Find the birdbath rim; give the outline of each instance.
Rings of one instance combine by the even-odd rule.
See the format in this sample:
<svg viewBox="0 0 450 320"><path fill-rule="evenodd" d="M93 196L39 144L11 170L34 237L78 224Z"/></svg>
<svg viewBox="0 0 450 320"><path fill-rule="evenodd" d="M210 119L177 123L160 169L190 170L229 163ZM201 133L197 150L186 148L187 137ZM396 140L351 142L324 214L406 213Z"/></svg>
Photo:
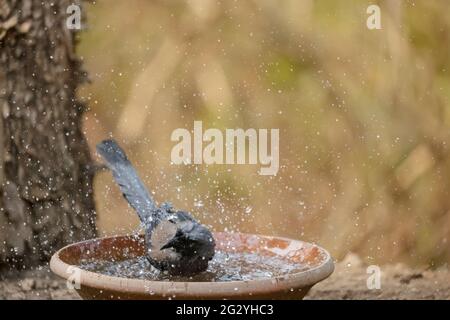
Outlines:
<svg viewBox="0 0 450 320"><path fill-rule="evenodd" d="M70 282L79 281L80 287L74 287L83 298L100 298L125 299L129 298L146 299L153 299L174 297L186 299L219 299L223 298L282 297L296 296L302 298L313 285L331 275L334 270L334 264L331 255L324 249L312 243L280 237L241 233L215 232L214 235L218 248L227 251L231 250L254 252L270 255L277 255L308 265L306 270L279 276L253 280L204 282L192 281L160 281L126 278L106 275L85 270L79 267L79 263L83 258L90 257L102 259L123 259L125 253L137 256L144 255L144 235L127 235L97 238L83 241L68 245L57 251L51 258L50 265L52 272Z"/></svg>

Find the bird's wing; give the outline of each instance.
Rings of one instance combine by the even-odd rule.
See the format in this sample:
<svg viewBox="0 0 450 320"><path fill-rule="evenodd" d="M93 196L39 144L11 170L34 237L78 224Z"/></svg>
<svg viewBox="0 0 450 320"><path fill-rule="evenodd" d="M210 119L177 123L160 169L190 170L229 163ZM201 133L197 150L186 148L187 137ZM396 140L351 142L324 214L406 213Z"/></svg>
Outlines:
<svg viewBox="0 0 450 320"><path fill-rule="evenodd" d="M104 159L108 167L112 172L114 178L124 196L129 203L136 211L140 219L144 223L153 225L157 222L152 220L160 218L154 214L156 211L156 207L155 203L124 152L114 140L105 140L97 145L97 151Z"/></svg>

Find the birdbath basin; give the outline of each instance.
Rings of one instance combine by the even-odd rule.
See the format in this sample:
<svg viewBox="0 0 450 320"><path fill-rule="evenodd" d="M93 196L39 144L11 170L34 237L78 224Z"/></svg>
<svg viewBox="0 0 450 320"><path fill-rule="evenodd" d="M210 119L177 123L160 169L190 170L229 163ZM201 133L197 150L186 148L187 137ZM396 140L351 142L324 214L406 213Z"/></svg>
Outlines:
<svg viewBox="0 0 450 320"><path fill-rule="evenodd" d="M261 261L276 259L294 267L287 273L253 279L223 281L169 280L158 280L123 277L86 270L83 266L83 261L89 260L121 262L131 258L138 258L144 256L145 246L143 236L119 236L88 240L66 246L54 254L50 263L51 270L60 277L67 279L83 299L302 299L313 285L326 278L333 272L334 266L331 256L327 251L313 244L292 239L237 233L224 233L218 232L213 234L216 240L216 250L228 254L252 254L262 257Z"/></svg>

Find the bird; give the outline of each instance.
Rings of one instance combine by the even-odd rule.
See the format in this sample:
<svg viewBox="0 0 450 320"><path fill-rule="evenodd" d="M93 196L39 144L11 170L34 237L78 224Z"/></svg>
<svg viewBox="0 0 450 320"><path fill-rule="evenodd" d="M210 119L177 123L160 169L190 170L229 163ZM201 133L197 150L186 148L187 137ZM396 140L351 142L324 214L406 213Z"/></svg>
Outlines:
<svg viewBox="0 0 450 320"><path fill-rule="evenodd" d="M171 203L165 202L158 207L125 153L114 139L108 139L97 144L96 149L103 159L107 167L111 172L124 197L136 212L145 230L145 237L146 256L152 266L173 276L191 276L206 271L209 263L215 253L215 241L211 232L205 225L201 224L187 211L175 210Z"/></svg>

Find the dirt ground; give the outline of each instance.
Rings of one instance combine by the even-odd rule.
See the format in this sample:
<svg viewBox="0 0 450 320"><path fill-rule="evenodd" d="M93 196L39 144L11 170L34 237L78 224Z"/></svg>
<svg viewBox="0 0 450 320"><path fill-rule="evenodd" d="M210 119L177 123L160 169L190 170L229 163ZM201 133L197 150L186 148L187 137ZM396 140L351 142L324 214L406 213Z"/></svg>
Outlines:
<svg viewBox="0 0 450 320"><path fill-rule="evenodd" d="M368 289L367 284L367 279L372 274L367 273L367 268L356 255L351 254L337 264L334 272L329 278L313 287L305 299L392 299L396 300L415 299L429 299L450 300L450 271L446 268L435 270L418 269L414 270L401 264L380 266L381 274L380 289Z"/></svg>
<svg viewBox="0 0 450 320"><path fill-rule="evenodd" d="M381 267L381 288L369 290L367 286L367 279L370 275L366 273L367 268L357 256L350 254L342 261L336 264L336 269L332 276L314 287L305 299L445 299L450 300L450 273L447 269L431 270L413 270L402 265L387 265ZM0 281L0 299L80 299L76 292L68 289L64 281L51 274L47 266L35 270L6 275Z"/></svg>

